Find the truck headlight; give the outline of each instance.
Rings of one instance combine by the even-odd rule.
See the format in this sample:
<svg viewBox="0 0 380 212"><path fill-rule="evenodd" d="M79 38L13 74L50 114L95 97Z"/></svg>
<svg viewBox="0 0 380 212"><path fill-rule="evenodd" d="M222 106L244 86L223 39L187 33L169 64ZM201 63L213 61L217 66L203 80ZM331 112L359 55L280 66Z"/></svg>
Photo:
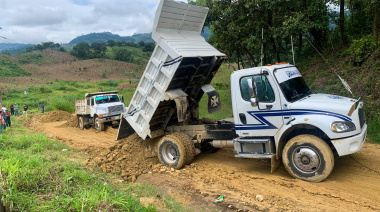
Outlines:
<svg viewBox="0 0 380 212"><path fill-rule="evenodd" d="M351 122L335 122L331 124L331 127L330 127L333 132L339 133L352 131L356 130L356 129L355 125Z"/></svg>

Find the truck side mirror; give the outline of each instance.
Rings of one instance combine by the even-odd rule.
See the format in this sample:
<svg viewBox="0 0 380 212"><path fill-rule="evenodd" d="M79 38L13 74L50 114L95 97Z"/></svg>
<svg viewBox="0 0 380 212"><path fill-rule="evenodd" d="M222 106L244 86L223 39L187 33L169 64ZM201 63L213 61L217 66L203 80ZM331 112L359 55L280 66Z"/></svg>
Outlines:
<svg viewBox="0 0 380 212"><path fill-rule="evenodd" d="M254 107L256 107L258 102L257 99L257 94L255 82L254 83L253 78L249 79L247 79L248 86L248 90L250 98L251 105Z"/></svg>

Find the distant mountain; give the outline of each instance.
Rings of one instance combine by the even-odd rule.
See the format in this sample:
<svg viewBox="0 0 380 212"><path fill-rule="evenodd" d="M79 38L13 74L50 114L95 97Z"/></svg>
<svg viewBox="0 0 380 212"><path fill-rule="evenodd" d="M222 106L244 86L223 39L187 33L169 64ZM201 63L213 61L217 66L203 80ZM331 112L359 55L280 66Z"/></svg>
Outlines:
<svg viewBox="0 0 380 212"><path fill-rule="evenodd" d="M0 53L3 53L8 52L12 54L16 54L20 53L25 52L26 48L33 46L33 44L14 43L0 43Z"/></svg>
<svg viewBox="0 0 380 212"><path fill-rule="evenodd" d="M135 34L131 36L122 36L115 34L110 33L112 32L104 32L102 33L92 33L85 35L78 36L78 37L69 42L69 44L77 44L82 42L93 43L99 43L106 42L109 40L113 40L118 41L116 40L124 41L128 42L129 41L136 43L141 42L139 41L150 42L154 42L151 37L151 33L145 33Z"/></svg>
<svg viewBox="0 0 380 212"><path fill-rule="evenodd" d="M104 32L100 33L92 33L84 35L79 36L69 42L68 45L74 45L82 42L86 42L90 44L93 43L99 43L106 42L109 40L113 40L117 41L118 40L128 42L128 41L132 42L137 43L141 41L145 42L154 42L152 38L152 33L138 33L131 36L122 36L108 32ZM206 27L202 33L202 36L207 40L209 36L212 32Z"/></svg>

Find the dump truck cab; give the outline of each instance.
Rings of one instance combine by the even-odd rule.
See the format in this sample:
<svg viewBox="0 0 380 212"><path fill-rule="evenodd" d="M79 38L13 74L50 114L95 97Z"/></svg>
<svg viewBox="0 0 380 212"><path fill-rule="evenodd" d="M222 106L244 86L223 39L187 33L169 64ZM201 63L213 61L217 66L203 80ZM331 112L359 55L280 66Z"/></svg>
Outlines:
<svg viewBox="0 0 380 212"><path fill-rule="evenodd" d="M360 100L328 94L319 94L313 93L306 84L300 72L295 66L288 64L278 64L269 66L259 67L241 70L233 72L231 76L231 93L233 105L234 120L236 132L240 138L263 137L270 137L269 142L274 142L271 146L275 150L274 154L279 158L286 143L292 138L302 134L314 135L322 139L327 143L334 153L340 156L354 153L360 150L365 140L367 128L364 111L363 104Z"/></svg>

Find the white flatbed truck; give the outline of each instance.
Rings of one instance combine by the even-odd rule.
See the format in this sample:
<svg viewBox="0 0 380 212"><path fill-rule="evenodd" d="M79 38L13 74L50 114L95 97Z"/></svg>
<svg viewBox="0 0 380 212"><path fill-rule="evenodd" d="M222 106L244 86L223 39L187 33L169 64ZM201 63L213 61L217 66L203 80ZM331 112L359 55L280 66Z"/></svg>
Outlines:
<svg viewBox="0 0 380 212"><path fill-rule="evenodd" d="M90 128L90 126L94 126L97 131L103 131L105 128L105 124L118 125L119 123L121 114L126 111L124 104L120 100L120 98L117 91L107 91L108 92L85 93L85 100L76 100L75 106L76 108L76 113L78 121L78 125L80 129Z"/></svg>
<svg viewBox="0 0 380 212"><path fill-rule="evenodd" d="M207 43L200 35L208 10L209 9L168 0L161 0L156 13L152 37L157 44L140 82L126 112L122 116L117 140L136 132L142 139L161 137L156 147L159 160L164 164L179 169L192 162L196 154L200 153L201 149L231 147L235 156L241 158L271 159L273 171L281 158L288 172L294 177L308 181L317 182L324 180L332 171L334 166L334 157L355 153L361 149L365 141L367 129L362 101L334 95L312 93L295 66L285 63L236 71L231 74L231 91L233 114L233 120L212 120L199 118L199 103L204 93L209 96L208 109L210 113L220 111L219 93L209 84L212 80L226 56Z"/></svg>

